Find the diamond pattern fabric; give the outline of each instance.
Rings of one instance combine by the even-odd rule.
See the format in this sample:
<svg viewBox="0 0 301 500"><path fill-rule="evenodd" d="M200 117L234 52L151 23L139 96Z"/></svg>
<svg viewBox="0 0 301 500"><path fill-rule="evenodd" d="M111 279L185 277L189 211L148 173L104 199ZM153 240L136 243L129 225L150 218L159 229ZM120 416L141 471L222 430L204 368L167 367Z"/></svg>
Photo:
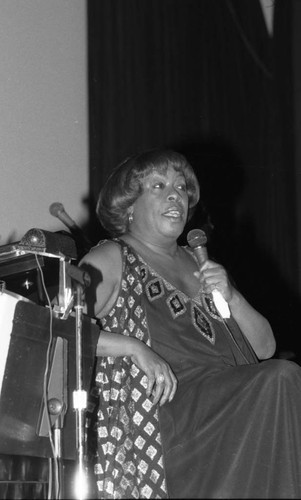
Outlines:
<svg viewBox="0 0 301 500"><path fill-rule="evenodd" d="M167 498L167 493L158 416L158 409L146 395L147 379L144 373L133 363L129 357L98 358L96 382L98 388L99 406L96 429L97 429L98 454L95 470L99 498ZM124 335L133 336L150 345L146 315L142 303L142 289L139 263L127 247L123 245L122 250L125 264L120 295L113 310L102 320L102 328L107 331L120 333Z"/></svg>

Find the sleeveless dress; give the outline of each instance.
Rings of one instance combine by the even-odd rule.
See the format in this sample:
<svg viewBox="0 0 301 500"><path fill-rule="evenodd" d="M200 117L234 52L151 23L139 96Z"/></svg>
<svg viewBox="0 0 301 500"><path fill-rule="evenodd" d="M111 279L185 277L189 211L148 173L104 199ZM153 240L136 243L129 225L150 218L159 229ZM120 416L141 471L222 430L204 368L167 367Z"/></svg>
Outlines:
<svg viewBox="0 0 301 500"><path fill-rule="evenodd" d="M301 367L292 361L273 359L259 362L252 348L233 318L223 320L217 312L210 296L201 295L192 299L176 288L148 266L132 247L116 238L122 250L123 272L119 296L114 307L106 317L101 320L102 328L115 334L133 335L145 342L169 363L178 380L177 394L170 403L155 407L145 394L146 376L127 358L98 358L96 380L98 388L99 405L97 426L98 458L95 468L99 498L301 498Z"/></svg>

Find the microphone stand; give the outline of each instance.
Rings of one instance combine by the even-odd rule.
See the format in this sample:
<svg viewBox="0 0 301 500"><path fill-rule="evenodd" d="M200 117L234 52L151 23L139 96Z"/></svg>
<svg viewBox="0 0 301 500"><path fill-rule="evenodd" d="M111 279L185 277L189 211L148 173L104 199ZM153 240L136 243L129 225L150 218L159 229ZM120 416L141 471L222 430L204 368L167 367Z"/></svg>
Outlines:
<svg viewBox="0 0 301 500"><path fill-rule="evenodd" d="M67 271L72 277L75 283L74 292L74 302L76 329L76 389L73 393L73 406L76 413L76 438L77 460L77 470L75 480L75 496L80 500L87 498L88 490L88 477L85 465L84 450L85 452L85 413L87 405L87 393L83 388L83 370L82 341L83 319L83 298L84 286L90 284L90 278L88 274L75 266L68 266Z"/></svg>

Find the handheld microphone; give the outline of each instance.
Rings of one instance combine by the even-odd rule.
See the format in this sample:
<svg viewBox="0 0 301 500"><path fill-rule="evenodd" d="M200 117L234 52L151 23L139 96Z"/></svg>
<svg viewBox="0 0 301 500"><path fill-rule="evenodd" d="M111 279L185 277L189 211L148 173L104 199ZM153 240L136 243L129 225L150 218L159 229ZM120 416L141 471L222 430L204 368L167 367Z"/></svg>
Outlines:
<svg viewBox="0 0 301 500"><path fill-rule="evenodd" d="M58 202L55 202L50 205L49 210L50 214L57 218L68 228L78 241L82 248L84 253L88 252L92 246L92 244L81 229L75 222L66 212L64 207L62 203Z"/></svg>
<svg viewBox="0 0 301 500"><path fill-rule="evenodd" d="M206 246L207 241L207 237L204 231L200 229L194 229L188 232L187 239L188 245L192 248L197 260L200 267L208 258L208 254ZM222 295L218 290L212 290L212 296L213 300L216 307L223 318L230 318L230 312L229 307L226 301Z"/></svg>

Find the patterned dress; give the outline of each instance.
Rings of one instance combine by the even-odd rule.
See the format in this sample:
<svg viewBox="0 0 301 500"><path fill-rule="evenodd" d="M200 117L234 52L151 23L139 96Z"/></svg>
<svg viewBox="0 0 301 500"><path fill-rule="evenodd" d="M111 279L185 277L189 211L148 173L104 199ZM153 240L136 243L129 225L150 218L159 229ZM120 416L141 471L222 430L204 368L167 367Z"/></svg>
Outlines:
<svg viewBox="0 0 301 500"><path fill-rule="evenodd" d="M99 498L301 498L301 368L293 362L275 359L259 362L233 318L223 320L218 314L210 297L201 295L192 299L169 283L146 264L132 248L121 240L115 240L120 244L123 261L123 273L119 295L114 307L102 321L102 328L115 334L132 335L146 343L170 364L178 380L178 388L173 401L157 408L145 394L146 376L127 358L98 358L96 379L99 399L97 426L98 456L95 468Z"/></svg>

